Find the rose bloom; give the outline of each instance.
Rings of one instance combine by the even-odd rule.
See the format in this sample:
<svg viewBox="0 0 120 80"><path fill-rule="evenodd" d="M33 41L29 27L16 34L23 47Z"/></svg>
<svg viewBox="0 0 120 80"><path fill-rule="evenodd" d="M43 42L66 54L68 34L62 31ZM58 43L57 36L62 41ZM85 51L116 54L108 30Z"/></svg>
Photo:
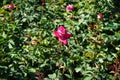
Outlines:
<svg viewBox="0 0 120 80"><path fill-rule="evenodd" d="M103 17L103 15L102 14L98 14L97 17L98 19L102 19Z"/></svg>
<svg viewBox="0 0 120 80"><path fill-rule="evenodd" d="M68 12L73 10L74 8L75 7L71 4L72 5L68 5L66 8L67 13Z"/></svg>
<svg viewBox="0 0 120 80"><path fill-rule="evenodd" d="M64 45L68 44L68 40L72 35L73 34L69 34L64 26L63 27L62 25L58 27L58 29L53 31L54 36L58 38L58 40L64 44Z"/></svg>
<svg viewBox="0 0 120 80"><path fill-rule="evenodd" d="M9 9L14 9L15 8L13 4L10 4L6 7Z"/></svg>

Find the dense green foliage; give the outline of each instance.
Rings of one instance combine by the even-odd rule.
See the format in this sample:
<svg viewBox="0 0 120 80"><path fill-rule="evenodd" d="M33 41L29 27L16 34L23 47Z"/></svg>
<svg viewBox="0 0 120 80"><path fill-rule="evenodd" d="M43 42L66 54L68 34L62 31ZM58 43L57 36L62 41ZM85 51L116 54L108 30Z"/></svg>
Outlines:
<svg viewBox="0 0 120 80"><path fill-rule="evenodd" d="M0 3L0 79L4 80L44 80L42 79L49 80L114 80L120 80L120 10L119 6L120 6L119 0L46 0L43 2L41 2L45 0L1 0ZM68 45L63 45L57 40L53 34L53 31L58 28L59 25L64 25L68 32L74 35L69 39ZM66 10L66 6L73 3L74 9L68 13ZM6 6L12 3L16 7L13 9L7 9ZM98 14L102 14L103 18L99 19L97 16Z"/></svg>

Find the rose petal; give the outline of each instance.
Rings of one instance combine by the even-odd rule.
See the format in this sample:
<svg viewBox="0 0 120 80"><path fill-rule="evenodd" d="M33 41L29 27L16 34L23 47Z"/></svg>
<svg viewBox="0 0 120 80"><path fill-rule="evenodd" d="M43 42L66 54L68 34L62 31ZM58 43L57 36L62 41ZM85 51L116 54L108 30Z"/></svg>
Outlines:
<svg viewBox="0 0 120 80"><path fill-rule="evenodd" d="M68 39L72 36L74 35L71 34L66 34L65 37L65 39Z"/></svg>
<svg viewBox="0 0 120 80"><path fill-rule="evenodd" d="M64 39L59 38L59 41L66 45L67 43L68 45L68 40L67 39L63 40Z"/></svg>
<svg viewBox="0 0 120 80"><path fill-rule="evenodd" d="M55 30L53 32L54 36L59 38L60 37L58 32Z"/></svg>
<svg viewBox="0 0 120 80"><path fill-rule="evenodd" d="M67 32L67 31L64 26L59 26L58 30L57 28L58 33L62 35L62 34L66 34Z"/></svg>

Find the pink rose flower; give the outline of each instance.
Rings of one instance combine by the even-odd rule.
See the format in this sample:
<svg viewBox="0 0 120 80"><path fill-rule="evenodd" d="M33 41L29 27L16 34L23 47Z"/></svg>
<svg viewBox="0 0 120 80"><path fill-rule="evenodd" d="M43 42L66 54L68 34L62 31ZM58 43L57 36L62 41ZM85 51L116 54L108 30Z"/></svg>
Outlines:
<svg viewBox="0 0 120 80"><path fill-rule="evenodd" d="M98 19L102 19L103 17L103 15L102 14L98 14L97 17Z"/></svg>
<svg viewBox="0 0 120 80"><path fill-rule="evenodd" d="M58 29L53 31L53 33L55 36L56 37L57 37L59 41L63 43L64 45L68 44L68 40L72 35L73 34L68 34L67 31L64 26L62 26L62 25L58 27Z"/></svg>
<svg viewBox="0 0 120 80"><path fill-rule="evenodd" d="M6 7L10 9L14 9L15 8L13 4L10 4Z"/></svg>
<svg viewBox="0 0 120 80"><path fill-rule="evenodd" d="M68 12L73 10L74 8L75 7L71 4L72 5L68 5L66 8L67 13Z"/></svg>

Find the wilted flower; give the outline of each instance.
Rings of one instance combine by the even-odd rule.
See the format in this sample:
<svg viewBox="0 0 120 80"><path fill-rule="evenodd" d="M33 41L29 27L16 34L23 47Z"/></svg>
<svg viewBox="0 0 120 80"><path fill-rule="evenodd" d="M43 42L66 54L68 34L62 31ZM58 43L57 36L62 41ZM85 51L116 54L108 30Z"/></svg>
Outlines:
<svg viewBox="0 0 120 80"><path fill-rule="evenodd" d="M72 35L73 34L68 34L66 28L63 26L59 26L57 30L54 30L53 34L57 37L59 41L66 45L67 43L68 45L68 40Z"/></svg>
<svg viewBox="0 0 120 80"><path fill-rule="evenodd" d="M12 4L10 4L6 7L9 9L14 9L16 7Z"/></svg>
<svg viewBox="0 0 120 80"><path fill-rule="evenodd" d="M110 65L110 69L111 71L109 72L117 75L120 71L120 60L118 59L116 59L116 62Z"/></svg>
<svg viewBox="0 0 120 80"><path fill-rule="evenodd" d="M98 19L102 19L103 17L103 15L102 14L98 14L97 17Z"/></svg>
<svg viewBox="0 0 120 80"><path fill-rule="evenodd" d="M73 10L74 8L75 7L71 4L72 5L68 5L66 8L67 13L68 12Z"/></svg>
<svg viewBox="0 0 120 80"><path fill-rule="evenodd" d="M96 23L92 22L92 23L88 25L90 26L88 26L90 30L94 30L95 26L96 28Z"/></svg>
<svg viewBox="0 0 120 80"><path fill-rule="evenodd" d="M36 46L38 43L38 39L37 38L33 38L31 44L32 42L32 45Z"/></svg>
<svg viewBox="0 0 120 80"><path fill-rule="evenodd" d="M42 72L38 71L36 71L36 77L37 75L36 79L39 80L44 80L44 74Z"/></svg>

